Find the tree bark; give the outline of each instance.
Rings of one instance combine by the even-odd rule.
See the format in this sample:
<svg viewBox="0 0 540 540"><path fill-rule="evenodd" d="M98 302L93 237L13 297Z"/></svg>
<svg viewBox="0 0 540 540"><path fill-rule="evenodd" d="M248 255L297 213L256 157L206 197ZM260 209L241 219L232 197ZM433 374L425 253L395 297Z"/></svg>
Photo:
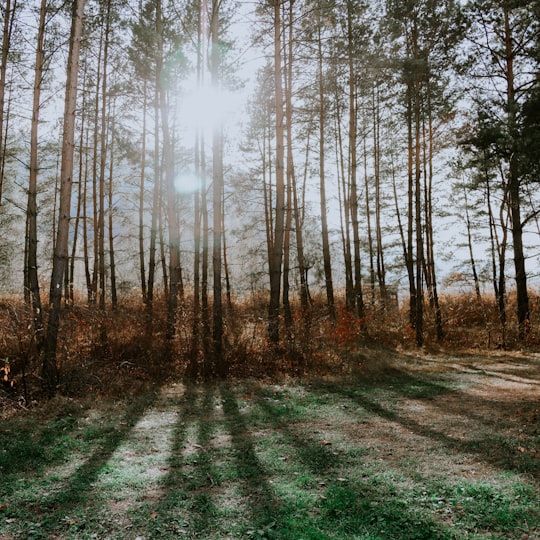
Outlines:
<svg viewBox="0 0 540 540"><path fill-rule="evenodd" d="M145 77L143 84L143 118L141 148L141 165L139 191L139 210L139 264L141 291L143 303L147 304L147 286L146 277L145 258L144 235L144 214L145 192L146 168L146 162L147 110L147 81Z"/></svg>
<svg viewBox="0 0 540 540"><path fill-rule="evenodd" d="M79 60L84 10L84 0L74 0L72 6L72 16L69 53L67 65L66 88L64 103L64 118L62 144L60 201L57 234L53 259L49 315L41 373L43 387L49 396L55 395L58 382L57 355L57 345L60 319L62 284L68 256L68 251L74 151L75 141L75 125L77 98L77 89Z"/></svg>
<svg viewBox="0 0 540 540"><path fill-rule="evenodd" d="M173 338L175 333L179 285L181 279L180 256L180 234L177 204L177 195L174 183L174 161L169 124L169 109L165 84L163 77L164 46L163 39L163 24L161 0L157 0L156 5L156 30L157 38L156 75L158 86L158 96L160 107L162 134L164 177L167 194L168 239L169 249L169 285L167 297L167 329L166 334L169 339Z"/></svg>
<svg viewBox="0 0 540 540"><path fill-rule="evenodd" d="M223 316L222 293L222 251L223 235L222 224L224 179L223 178L223 128L217 120L213 127L212 146L212 173L213 183L212 187L213 209L213 249L212 254L213 276L213 329L212 333L213 345L213 360L215 373L220 376L224 376L226 372L223 351ZM220 15L219 10L220 0L212 0L212 15L210 26L212 48L211 55L211 79L212 87L217 94L220 88L220 70L221 66L219 49Z"/></svg>
<svg viewBox="0 0 540 540"><path fill-rule="evenodd" d="M504 16L504 34L507 90L507 111L510 137L512 146L510 156L508 179L508 192L511 221L511 228L513 248L517 303L517 312L519 335L520 340L525 340L529 331L530 323L529 301L523 242L523 225L521 217L521 185L519 169L519 153L517 147L519 135L516 115L517 105L515 96L516 92L514 78L514 38L509 19L509 6L503 2Z"/></svg>
<svg viewBox="0 0 540 540"><path fill-rule="evenodd" d="M328 226L325 163L325 142L326 120L325 93L324 82L322 40L321 33L322 22L319 13L317 46L318 56L318 75L319 109L319 187L320 203L323 262L328 313L332 321L336 320L336 315L332 271L330 247Z"/></svg>
<svg viewBox="0 0 540 540"><path fill-rule="evenodd" d="M279 339L279 324L283 252L284 232L285 202L284 159L284 117L281 56L281 5L279 0L274 0L274 66L275 88L275 106L276 122L275 126L276 144L275 170L276 174L274 235L272 249L269 263L270 285L270 296L268 318L268 335L271 342L277 346Z"/></svg>
<svg viewBox="0 0 540 540"><path fill-rule="evenodd" d="M27 254L26 258L27 264L27 275L33 321L33 331L38 353L40 353L43 345L43 320L38 271L37 250L38 242L37 219L37 180L39 168L38 159L38 135L41 104L40 101L44 62L44 43L47 0L41 0L35 63L33 93L32 120L31 119L29 179L27 210L27 237L26 244ZM6 5L6 19L8 7Z"/></svg>
<svg viewBox="0 0 540 540"><path fill-rule="evenodd" d="M354 300L361 327L365 331L365 323L364 319L365 313L362 287L361 268L360 239L359 230L357 174L357 116L356 87L354 63L356 52L354 47L353 26L352 16L354 8L352 0L347 0L347 28L348 50L348 69L349 67L348 80L349 116L349 156L350 164L349 173L350 195L350 207L353 238Z"/></svg>
<svg viewBox="0 0 540 540"><path fill-rule="evenodd" d="M11 47L11 39L17 5L17 0L14 0L12 5L10 0L6 0L4 11L4 21L2 37L2 44L0 70L0 207L2 202L4 175L5 168L4 163L6 153L7 131L7 123L4 118L5 104L5 94L7 74L8 57Z"/></svg>

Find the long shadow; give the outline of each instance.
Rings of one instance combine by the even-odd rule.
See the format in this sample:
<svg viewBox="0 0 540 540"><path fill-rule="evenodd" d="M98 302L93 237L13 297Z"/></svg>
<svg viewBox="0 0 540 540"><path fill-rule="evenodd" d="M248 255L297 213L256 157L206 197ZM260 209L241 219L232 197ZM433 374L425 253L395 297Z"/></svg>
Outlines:
<svg viewBox="0 0 540 540"><path fill-rule="evenodd" d="M289 427L292 420L285 419L280 408L272 404L266 396L256 395L256 403L266 414L272 427L279 432L286 442L292 447L294 447L299 461L313 473L319 474L328 472L339 465L341 460L339 454L329 445L319 439L312 437L307 437L298 429L293 429Z"/></svg>
<svg viewBox="0 0 540 540"><path fill-rule="evenodd" d="M88 494L93 490L94 484L104 467L116 450L127 437L135 425L156 399L155 393L136 400L128 407L121 421L96 431L94 436L103 438L101 443L85 461L69 478L64 488L51 496L29 504L27 510L33 522L39 521L41 533L54 533L61 534L62 527L70 527L65 521L65 516L83 506L87 507ZM9 519L9 509L3 516ZM81 527L86 527L86 523L81 523Z"/></svg>
<svg viewBox="0 0 540 540"><path fill-rule="evenodd" d="M74 434L78 432L79 422L87 410L80 408L68 408L58 411L54 420L35 422L31 425L26 422L21 426L18 418L5 420L0 427L0 497L10 495L21 474L40 476L44 470L65 461L74 450L76 444Z"/></svg>
<svg viewBox="0 0 540 540"><path fill-rule="evenodd" d="M232 438L237 474L241 482L241 487L243 494L247 501L246 509L251 515L251 526L263 530L279 518L281 507L281 502L275 495L268 481L268 473L261 464L256 454L254 444L245 421L239 410L235 394L228 383L224 383L220 386L226 425Z"/></svg>
<svg viewBox="0 0 540 540"><path fill-rule="evenodd" d="M193 462L195 468L193 477L190 483L193 496L191 508L194 529L202 538L215 522L218 511L212 496L213 489L219 480L217 471L212 459L211 441L217 421L213 414L216 391L214 386L205 385L202 389L203 394L199 401L199 406L193 411L195 416L194 421L197 425L197 443L198 447L196 457Z"/></svg>
<svg viewBox="0 0 540 540"><path fill-rule="evenodd" d="M211 385L198 385L192 381L186 380L184 396L175 405L179 412L178 421L173 434L173 443L169 460L169 472L162 484L163 492L157 501L139 510L136 524L143 534L151 538L161 539L165 533L176 535L175 537L206 538L216 524L219 511L214 501L214 492L219 486L219 474L213 460L212 438L218 422L214 410L217 389ZM190 440L190 433L195 434L195 441ZM146 519L149 514L153 516L151 520Z"/></svg>
<svg viewBox="0 0 540 540"><path fill-rule="evenodd" d="M474 454L484 461L502 470L529 474L537 480L540 479L540 460L533 455L521 451L515 441L509 441L495 431L480 437L475 437L468 440L463 440L451 437L445 433L422 424L416 420L403 416L373 399L367 396L368 390L352 389L349 385L338 387L334 384L326 384L322 383L317 386L323 391L343 396L351 400L364 409L384 419L398 423L408 430L416 434L436 441L452 451ZM409 397L423 388L430 390L436 390L438 385L406 374L400 380L402 385L392 384L391 389L398 395ZM499 425L496 420L487 419L474 413L472 409L481 402L485 404L485 400L477 399L472 399L470 395L462 394L462 400L455 400L463 404L458 411L452 411L482 423L487 427L496 429ZM460 396L460 391L450 390L440 385L440 395L452 393ZM446 410L445 405L442 401L439 406ZM417 395L424 395L420 391Z"/></svg>
<svg viewBox="0 0 540 540"><path fill-rule="evenodd" d="M491 377L533 386L540 386L540 364L537 358L526 356L522 356L518 358L507 356L493 357L469 354L465 353L453 353L450 359L447 359L441 362L437 357L433 358L423 358L422 362L436 366L440 366L449 368L456 372L466 373L471 372L480 374L484 374ZM525 383L521 380L525 378L529 379ZM493 368L494 363L497 363L497 367ZM464 369L456 367L459 366Z"/></svg>
<svg viewBox="0 0 540 540"><path fill-rule="evenodd" d="M336 453L333 446L303 433L301 428L295 428L293 421L285 419L279 408L263 395L257 397L257 405L265 411L273 428L283 436L285 442L294 448L299 461L317 476L317 485L327 486L320 508L320 512L316 512L311 526L317 527L320 532L327 531L332 536L348 538L363 533L371 538L375 534L381 534L376 538L394 538L424 540L449 539L452 534L429 516L411 510L404 498L400 498L391 484L380 480L374 481L372 477L334 480L328 477L329 473L341 467L345 461L358 458L346 455L346 452ZM388 493L394 493L393 497L388 497Z"/></svg>
<svg viewBox="0 0 540 540"><path fill-rule="evenodd" d="M354 383L358 389L364 388L369 389L387 389L406 398L428 400L430 406L440 408L446 413L456 414L475 421L488 429L494 429L498 431L502 429L509 429L516 426L515 418L516 412L523 416L527 413L533 414L538 408L539 401L526 401L521 399L515 402L496 401L468 393L452 387L452 380L445 377L438 381L432 379L441 374L416 376L405 370L393 368L391 374L376 380L367 380L357 376L352 381L348 380L346 386L350 386ZM525 431L531 431L538 434L538 426L532 424L519 427ZM492 414L487 416L478 412L483 410L503 413L503 419ZM455 398L451 400L435 399L444 397Z"/></svg>
<svg viewBox="0 0 540 540"><path fill-rule="evenodd" d="M178 420L173 432L173 441L168 462L169 471L167 475L162 481L162 491L157 500L151 500L140 508L132 517L133 525L150 538L161 538L166 534L174 534L181 537L189 530L190 524L187 507L189 498L189 472L185 469L188 464L184 454L188 431L199 415L197 402L198 396L197 387L188 381L185 385L185 393L174 406L179 411ZM152 519L147 518L152 515Z"/></svg>

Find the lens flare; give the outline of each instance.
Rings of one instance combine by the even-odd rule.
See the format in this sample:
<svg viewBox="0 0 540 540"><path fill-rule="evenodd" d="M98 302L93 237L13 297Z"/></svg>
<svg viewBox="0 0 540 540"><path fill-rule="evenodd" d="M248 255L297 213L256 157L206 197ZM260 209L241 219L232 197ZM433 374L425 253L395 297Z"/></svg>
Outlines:
<svg viewBox="0 0 540 540"><path fill-rule="evenodd" d="M178 174L175 178L174 184L176 191L180 194L188 194L193 193L201 188L201 180L194 173L186 172L187 173Z"/></svg>

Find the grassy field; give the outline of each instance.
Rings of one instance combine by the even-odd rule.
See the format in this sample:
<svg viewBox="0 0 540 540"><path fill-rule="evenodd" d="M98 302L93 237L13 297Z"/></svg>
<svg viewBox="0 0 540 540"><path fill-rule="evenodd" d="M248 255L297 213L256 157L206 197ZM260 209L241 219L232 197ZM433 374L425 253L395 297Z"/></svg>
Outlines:
<svg viewBox="0 0 540 540"><path fill-rule="evenodd" d="M33 410L5 418L0 425L0 538L29 540L45 538L80 539L313 539L540 539L540 365L537 357L408 357L375 374L313 380L285 380L265 383L249 380L211 384L172 384L126 399L83 400L60 397Z"/></svg>

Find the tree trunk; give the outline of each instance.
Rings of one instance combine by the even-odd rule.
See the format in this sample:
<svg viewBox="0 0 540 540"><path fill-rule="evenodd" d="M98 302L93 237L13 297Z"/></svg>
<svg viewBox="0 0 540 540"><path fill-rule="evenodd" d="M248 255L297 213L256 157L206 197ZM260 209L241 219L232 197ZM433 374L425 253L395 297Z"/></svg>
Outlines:
<svg viewBox="0 0 540 540"><path fill-rule="evenodd" d="M279 340L280 291L281 285L284 233L285 201L284 160L284 115L282 81L281 52L281 6L279 1L274 0L274 65L275 87L276 133L276 154L275 163L276 179L274 236L271 255L269 263L270 285L270 294L268 328L268 335L271 342L276 346Z"/></svg>
<svg viewBox="0 0 540 540"><path fill-rule="evenodd" d="M350 183L347 182L347 176L345 170L345 156L341 126L342 118L340 112L340 104L339 100L340 96L335 95L336 107L336 153L338 184L338 193L340 204L340 219L342 243L344 260L345 284L345 300L347 311L354 311L354 292L352 262L350 230Z"/></svg>
<svg viewBox="0 0 540 540"><path fill-rule="evenodd" d="M371 304L374 305L375 301L375 254L373 234L371 200L370 187L368 168L367 136L365 134L363 138L364 156L364 184L365 194L364 196L366 220L367 238L369 261L369 276L371 299Z"/></svg>
<svg viewBox="0 0 540 540"><path fill-rule="evenodd" d="M202 187L200 186L194 192L194 251L193 274L193 303L192 326L192 341L190 355L190 361L187 370L189 376L193 378L197 377L199 370L198 362L200 333L201 290L201 207ZM203 7L205 2L200 2L198 14L197 59L196 68L197 84L198 90L202 89L204 77L203 68L203 60L205 56L204 48L206 41L206 11ZM199 128L195 132L194 153L194 161L195 175L198 180L202 179L201 155L202 151L202 138Z"/></svg>
<svg viewBox="0 0 540 540"><path fill-rule="evenodd" d="M144 78L143 87L143 117L141 149L141 166L139 192L139 249L139 263L141 290L143 303L147 304L147 287L146 278L145 259L144 236L144 211L146 164L146 140L147 130L146 126L147 118L147 80Z"/></svg>
<svg viewBox="0 0 540 540"><path fill-rule="evenodd" d="M509 19L509 6L504 2L504 31L507 93L507 110L510 137L512 144L509 166L508 179L508 192L511 221L511 227L514 261L517 302L517 315L520 340L525 340L529 331L530 323L529 301L525 263L525 257L523 245L523 225L521 217L521 185L519 167L519 153L517 149L519 134L516 115L517 105L515 96L516 92L514 78L514 38Z"/></svg>
<svg viewBox="0 0 540 540"><path fill-rule="evenodd" d="M320 203L323 262L328 313L333 322L336 318L330 247L328 227L326 186L325 163L325 142L326 120L325 94L324 83L322 41L321 32L322 22L319 14L318 29L318 38L317 42L318 52L318 75L319 107L319 187Z"/></svg>
<svg viewBox="0 0 540 540"><path fill-rule="evenodd" d="M5 170L4 163L6 153L5 149L7 140L7 123L4 118L5 104L5 93L8 61L8 57L11 47L11 38L15 16L15 12L17 8L17 0L13 0L13 5L11 5L11 0L6 0L4 11L4 21L2 39L2 44L0 70L0 207L2 202L4 175Z"/></svg>
<svg viewBox="0 0 540 540"><path fill-rule="evenodd" d="M156 75L155 85L154 102L154 165L153 169L154 175L154 182L152 196L152 209L150 233L148 273L147 300L147 309L152 312L153 306L156 268L157 264L156 259L156 248L158 229L158 217L161 212L161 176L160 153L160 141L159 132L160 128L159 117L159 82Z"/></svg>
<svg viewBox="0 0 540 540"><path fill-rule="evenodd" d="M472 272L475 291L476 297L478 302L482 302L482 299L480 287L480 283L475 261L473 244L472 229L472 225L470 217L469 210L467 194L467 189L463 188L463 192L465 207L465 221L467 232L467 241Z"/></svg>
<svg viewBox="0 0 540 540"><path fill-rule="evenodd" d="M437 341L442 341L444 334L442 316L442 312L439 300L435 262L434 247L433 214L433 199L432 195L433 187L433 123L431 97L431 87L429 77L426 83L428 127L427 146L427 173L425 176L425 209L426 251L426 259L427 273L429 276L429 288L430 302L435 313L435 320ZM424 134L424 146L426 143L426 138Z"/></svg>
<svg viewBox="0 0 540 540"><path fill-rule="evenodd" d="M107 2L105 18L103 57L103 67L101 83L101 114L100 137L99 201L98 226L99 232L98 236L99 264L99 293L98 295L99 307L101 311L105 311L106 293L106 276L105 253L105 196L106 190L105 186L106 166L106 161L108 153L107 144L107 97L108 89L107 85L108 79L108 64L110 32L110 12L111 2ZM102 324L102 331L106 328ZM105 334L101 336L105 341Z"/></svg>
<svg viewBox="0 0 540 540"><path fill-rule="evenodd" d="M424 341L423 332L423 292L422 279L424 267L423 231L422 216L422 200L421 179L422 175L421 164L421 83L419 75L415 73L413 106L414 114L414 154L415 158L414 191L415 219L416 263L416 318L415 316L416 343L418 347L422 346ZM416 30L415 28L413 40L413 51L416 57L416 51L417 47L416 38Z"/></svg>
<svg viewBox="0 0 540 540"><path fill-rule="evenodd" d="M109 170L108 193L108 216L109 248L110 285L111 297L111 305L114 311L117 307L118 303L115 254L114 243L114 234L113 221L114 213L113 190L114 162L114 151L115 111L113 106L111 130L110 155Z"/></svg>
<svg viewBox="0 0 540 540"><path fill-rule="evenodd" d="M69 272L66 274L69 276L68 283L68 288L66 294L70 303L73 304L74 300L75 263L77 254L79 234L83 210L83 204L86 204L86 195L84 190L86 189L85 164L85 153L84 140L86 129L86 121L85 106L81 107L81 117L79 147L78 181L77 194L77 205L74 228L72 248L71 251ZM85 65L82 88L86 88L86 65ZM83 222L83 235L86 231ZM83 244L87 240L83 237ZM85 260L85 265L87 264L87 260ZM84 253L87 255L87 251Z"/></svg>
<svg viewBox="0 0 540 540"><path fill-rule="evenodd" d="M386 278L386 270L385 266L381 215L382 209L381 184L380 163L380 107L379 84L377 81L373 94L373 122L374 126L373 156L375 189L375 219L377 259L377 275L380 298L384 309L387 303Z"/></svg>
<svg viewBox="0 0 540 540"><path fill-rule="evenodd" d="M308 307L307 278L306 273L304 252L303 229L303 217L300 211L298 197L293 151L293 134L292 130L293 116L292 100L293 86L293 68L294 56L293 52L294 36L293 32L294 28L293 2L289 2L289 22L288 26L289 32L288 38L287 71L287 82L285 98L286 120L286 143L287 147L286 178L287 183L292 193L292 210L294 218L295 228L295 235L299 277L300 285L300 299L302 310L305 316ZM310 134L308 129L306 151L308 151Z"/></svg>
<svg viewBox="0 0 540 540"><path fill-rule="evenodd" d="M212 148L212 171L213 183L212 187L213 205L213 249L212 254L213 276L213 354L214 370L217 375L224 376L226 372L223 353L223 317L222 294L222 249L223 235L222 224L224 179L223 178L223 128L217 120L213 127ZM212 0L212 15L210 26L212 48L211 55L211 79L212 87L217 94L220 87L220 71L221 65L219 51L220 25L219 0Z"/></svg>
<svg viewBox="0 0 540 540"><path fill-rule="evenodd" d="M349 173L350 193L350 206L353 237L354 297L357 314L360 320L361 329L365 330L363 290L362 289L360 243L359 228L357 180L357 117L356 86L354 64L354 60L356 56L356 52L354 48L353 28L352 17L354 8L352 0L347 0L347 13L348 65L349 70L348 75L349 80L348 87L349 109L349 149L350 169Z"/></svg>
<svg viewBox="0 0 540 540"><path fill-rule="evenodd" d="M37 179L39 167L38 160L38 131L39 127L41 86L43 76L44 58L43 48L45 33L45 23L47 0L41 0L40 14L37 41L34 76L33 97L32 117L31 121L29 179L27 210L27 239L26 243L27 253L26 259L27 263L27 273L28 287L30 294L31 308L33 319L33 331L38 353L40 353L43 345L43 321L38 272L37 251L38 242L37 219ZM6 19L7 15L8 5L6 7Z"/></svg>
<svg viewBox="0 0 540 540"><path fill-rule="evenodd" d="M407 122L407 177L408 181L407 194L407 241L404 247L405 264L406 266L409 285L409 321L411 328L416 329L417 301L417 288L415 280L414 267L414 248L413 244L414 224L414 174L413 167L414 157L413 134L413 86L412 81L408 81L406 94L407 104L406 120Z"/></svg>
<svg viewBox="0 0 540 540"><path fill-rule="evenodd" d="M92 278L90 270L88 231L88 214L87 210L88 200L89 161L88 157L89 139L89 134L90 130L87 128L83 130L85 141L84 147L85 149L84 172L83 177L79 179L80 182L84 182L82 192L82 212L83 234L83 250L84 268L87 293L87 301L89 305L92 303L92 296L93 292L92 285Z"/></svg>
<svg viewBox="0 0 540 540"><path fill-rule="evenodd" d="M66 87L62 146L60 202L57 235L54 252L51 285L50 305L45 347L41 373L44 390L51 396L55 394L58 382L57 357L57 345L60 320L62 283L68 256L68 249L74 151L75 141L75 125L77 98L78 71L84 9L84 0L74 0L73 5L69 52L67 64Z"/></svg>

